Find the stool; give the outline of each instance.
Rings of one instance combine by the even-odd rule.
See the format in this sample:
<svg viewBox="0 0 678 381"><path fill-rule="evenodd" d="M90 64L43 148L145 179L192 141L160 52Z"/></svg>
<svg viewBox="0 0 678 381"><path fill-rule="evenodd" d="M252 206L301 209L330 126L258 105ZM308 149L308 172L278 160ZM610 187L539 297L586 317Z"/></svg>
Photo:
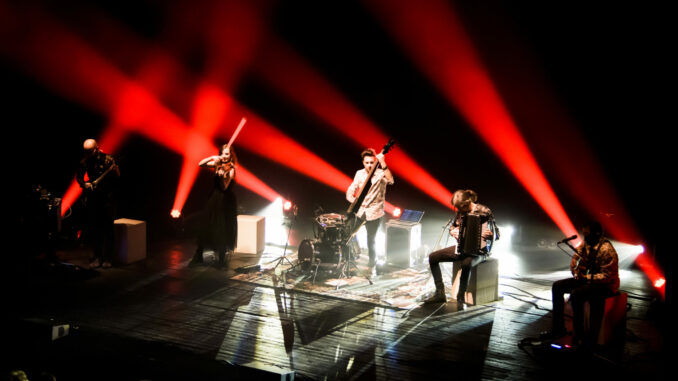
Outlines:
<svg viewBox="0 0 678 381"><path fill-rule="evenodd" d="M261 216L241 215L237 215L238 226L237 247L235 248L235 252L240 253L261 254L264 250L265 244L265 217Z"/></svg>
<svg viewBox="0 0 678 381"><path fill-rule="evenodd" d="M132 219L121 218L114 221L114 228L115 244L114 248L116 257L115 258L116 262L126 264L145 259L147 250L146 245L146 222Z"/></svg>
<svg viewBox="0 0 678 381"><path fill-rule="evenodd" d="M476 266L471 269L469 284L465 296L465 304L474 305L488 303L494 301L499 300L498 291L498 259L490 257L485 261ZM461 265L457 260L453 264L453 271L452 296L455 298L459 289L459 284L461 273Z"/></svg>
<svg viewBox="0 0 678 381"><path fill-rule="evenodd" d="M623 292L618 293L605 299L605 306L602 318L598 317L597 321L600 321L600 327L597 340L597 344L602 345L607 345L617 342L621 339L623 341L626 329L627 293ZM590 331L592 321L596 321L592 318L589 301L584 304L584 326L585 330Z"/></svg>

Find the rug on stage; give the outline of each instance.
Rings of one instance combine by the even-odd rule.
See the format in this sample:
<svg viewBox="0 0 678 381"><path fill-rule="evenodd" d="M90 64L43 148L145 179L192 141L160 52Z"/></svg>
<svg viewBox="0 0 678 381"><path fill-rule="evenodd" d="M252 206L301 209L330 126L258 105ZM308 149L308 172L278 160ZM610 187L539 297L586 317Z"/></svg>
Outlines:
<svg viewBox="0 0 678 381"><path fill-rule="evenodd" d="M356 262L357 266L351 266L351 277L341 276L340 272L334 268L320 267L316 274L314 268L303 268L297 265L297 259L295 254L280 262L262 257L259 265L260 271L239 274L230 279L248 282L270 287L284 287L289 290L308 292L340 298L371 303L379 306L403 309L410 309L420 305L421 301L430 295L435 288L427 265L421 265L411 268L396 268L387 265L378 267L377 274L370 276L371 284L367 277L367 256L363 255Z"/></svg>

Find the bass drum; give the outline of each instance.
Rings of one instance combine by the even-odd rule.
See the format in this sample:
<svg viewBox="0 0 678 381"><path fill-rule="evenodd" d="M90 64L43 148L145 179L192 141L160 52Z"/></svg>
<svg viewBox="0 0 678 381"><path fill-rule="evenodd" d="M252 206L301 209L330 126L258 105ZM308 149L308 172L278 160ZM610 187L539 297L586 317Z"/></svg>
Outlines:
<svg viewBox="0 0 678 381"><path fill-rule="evenodd" d="M313 263L316 257L316 252L315 246L312 240L306 239L300 243L298 250L298 262L303 270L306 271L310 270Z"/></svg>

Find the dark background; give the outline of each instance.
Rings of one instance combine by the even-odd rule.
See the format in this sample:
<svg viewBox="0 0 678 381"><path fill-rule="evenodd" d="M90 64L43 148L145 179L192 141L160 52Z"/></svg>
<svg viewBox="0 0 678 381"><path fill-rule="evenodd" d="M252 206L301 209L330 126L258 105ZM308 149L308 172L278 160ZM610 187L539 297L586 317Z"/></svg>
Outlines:
<svg viewBox="0 0 678 381"><path fill-rule="evenodd" d="M646 245L668 269L662 238L671 225L671 205L667 190L673 172L668 131L676 125L668 112L672 73L667 59L673 33L666 19L669 11L653 4L629 5L613 2L452 2L491 73L502 83L520 63L508 41L519 41L524 52L529 52L553 94L596 153L602 167L645 237ZM478 191L481 203L491 206L500 221L517 225L523 232L545 228L556 231L555 225L481 140L413 64L360 1L338 1L282 1L274 4L267 27L306 59L389 136L448 189L471 188ZM57 95L8 58L0 55L0 71L6 174L4 183L15 218L22 214L16 199L23 199L38 184L61 196L73 178L84 138L97 137L107 123L106 117ZM176 233L168 217L181 168L181 156L141 137L133 137L121 148L123 180L119 216L149 221L151 239L172 238ZM349 176L360 167L360 149L246 71L237 88L235 98ZM167 43L169 5L165 2L148 0L130 2L100 1L93 5L78 1L32 2L77 29L85 7L96 8L127 26L132 33L160 44ZM347 208L343 194L245 150L238 150L239 159L247 168L281 194L298 202L305 219L317 204L331 212ZM388 191L388 200L401 207L427 211L424 221L435 234L450 212L406 182L398 180ZM187 216L201 209L210 189L210 174L201 173L183 210ZM545 167L546 174L575 225L588 215ZM241 213L255 213L269 202L241 187L237 191ZM175 52L178 59L199 73L204 53L198 47L191 51ZM577 141L560 141L576 155Z"/></svg>

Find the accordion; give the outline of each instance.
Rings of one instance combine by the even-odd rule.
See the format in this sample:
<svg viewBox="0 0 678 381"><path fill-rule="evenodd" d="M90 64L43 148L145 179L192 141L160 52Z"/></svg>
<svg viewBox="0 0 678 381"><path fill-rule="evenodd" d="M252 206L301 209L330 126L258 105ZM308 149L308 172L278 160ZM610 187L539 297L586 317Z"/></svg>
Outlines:
<svg viewBox="0 0 678 381"><path fill-rule="evenodd" d="M490 239L486 240L482 239L482 233L484 229L494 230L489 215L471 214L467 214L461 215L459 229L459 235L457 247L457 252L460 254L483 254L489 252L493 240Z"/></svg>

